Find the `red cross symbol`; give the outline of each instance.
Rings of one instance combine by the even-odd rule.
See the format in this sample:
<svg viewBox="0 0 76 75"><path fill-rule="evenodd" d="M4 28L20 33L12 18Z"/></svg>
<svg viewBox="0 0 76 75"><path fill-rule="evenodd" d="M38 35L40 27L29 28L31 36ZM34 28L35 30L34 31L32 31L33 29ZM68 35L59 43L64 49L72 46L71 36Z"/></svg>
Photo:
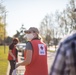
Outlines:
<svg viewBox="0 0 76 75"><path fill-rule="evenodd" d="M42 45L41 47L40 47L42 51L43 49Z"/></svg>

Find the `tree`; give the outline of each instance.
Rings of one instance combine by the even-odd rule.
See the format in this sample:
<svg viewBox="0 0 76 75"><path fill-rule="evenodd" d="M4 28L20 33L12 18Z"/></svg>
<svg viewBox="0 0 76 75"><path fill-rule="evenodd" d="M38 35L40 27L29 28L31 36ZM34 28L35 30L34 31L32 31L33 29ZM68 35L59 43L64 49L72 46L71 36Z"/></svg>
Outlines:
<svg viewBox="0 0 76 75"><path fill-rule="evenodd" d="M68 33L73 32L71 31L76 30L76 14L74 13L75 5L75 1L74 0L70 0L70 1L65 10L66 13L64 14L66 15L65 20L66 21L65 24L65 29L66 29Z"/></svg>
<svg viewBox="0 0 76 75"><path fill-rule="evenodd" d="M16 34L13 36L19 38L19 41L22 42L26 42L26 38L24 38L25 34L24 32L26 29L22 23L22 25L19 31L17 30Z"/></svg>
<svg viewBox="0 0 76 75"><path fill-rule="evenodd" d="M12 44L11 43L13 39L12 37L8 36L6 39L5 37L5 41L6 45Z"/></svg>
<svg viewBox="0 0 76 75"><path fill-rule="evenodd" d="M76 14L74 13L75 5L75 1L74 0L70 0L69 5L68 3L66 9L64 9L61 13L57 12L59 13L56 13L56 22L57 22L59 26L57 27L59 27L59 31L62 33L59 33L63 35L63 36L68 34L74 30L76 30Z"/></svg>
<svg viewBox="0 0 76 75"><path fill-rule="evenodd" d="M20 36L20 32L17 30L15 35L13 36L15 37L19 37Z"/></svg>
<svg viewBox="0 0 76 75"><path fill-rule="evenodd" d="M0 39L3 40L4 40L4 26L1 22L0 24Z"/></svg>
<svg viewBox="0 0 76 75"><path fill-rule="evenodd" d="M6 35L6 28L5 30L6 22L5 24L6 18L6 14L5 16L6 12L5 5L4 7L1 0L0 5L0 39L3 40L5 39ZM0 42L1 42L1 41L0 40Z"/></svg>
<svg viewBox="0 0 76 75"><path fill-rule="evenodd" d="M48 46L51 40L52 29L51 24L52 26L52 20L51 16L47 15L46 15L42 21L39 29L40 29L40 34L42 37L45 43L46 42Z"/></svg>
<svg viewBox="0 0 76 75"><path fill-rule="evenodd" d="M42 36L44 40L48 45L51 40L56 41L53 39L56 39L58 41L57 39L63 38L65 35L69 34L74 30L76 30L76 12L74 12L75 6L75 0L70 0L66 7L66 9L65 9L61 12L56 11L55 15L52 14L48 15L45 16L42 21L39 30L40 28L40 33Z"/></svg>
<svg viewBox="0 0 76 75"><path fill-rule="evenodd" d="M63 22L61 18L62 18L62 13L58 11L56 11L54 17L55 15L55 21L56 27L54 27L54 36L60 36L64 36L64 33ZM56 38L57 37L55 37L55 38Z"/></svg>
<svg viewBox="0 0 76 75"><path fill-rule="evenodd" d="M74 0L70 0L69 4L68 4L66 9L68 20L67 18L68 22L68 25L70 30L68 31L71 32L76 29L76 25L75 23L76 17L75 19L76 15L74 12L75 6L75 1Z"/></svg>

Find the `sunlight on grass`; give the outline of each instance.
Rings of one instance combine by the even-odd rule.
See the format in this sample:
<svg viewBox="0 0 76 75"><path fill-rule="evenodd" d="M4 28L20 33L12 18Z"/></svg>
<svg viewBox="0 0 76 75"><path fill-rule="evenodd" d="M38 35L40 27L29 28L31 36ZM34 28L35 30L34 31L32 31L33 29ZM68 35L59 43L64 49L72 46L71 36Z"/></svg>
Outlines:
<svg viewBox="0 0 76 75"><path fill-rule="evenodd" d="M8 57L8 46L5 47L5 54L4 51L4 46L0 46L0 75L6 75L8 64L7 55Z"/></svg>

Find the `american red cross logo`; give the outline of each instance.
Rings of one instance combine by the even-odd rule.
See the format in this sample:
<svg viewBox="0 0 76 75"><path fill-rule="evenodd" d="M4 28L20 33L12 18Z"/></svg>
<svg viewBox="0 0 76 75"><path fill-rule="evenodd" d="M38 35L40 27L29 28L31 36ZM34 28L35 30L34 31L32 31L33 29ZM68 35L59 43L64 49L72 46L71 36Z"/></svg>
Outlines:
<svg viewBox="0 0 76 75"><path fill-rule="evenodd" d="M38 44L39 50L39 55L45 55L46 53L45 52L45 48L43 44Z"/></svg>
<svg viewBox="0 0 76 75"><path fill-rule="evenodd" d="M42 45L41 47L40 47L42 51L43 49Z"/></svg>

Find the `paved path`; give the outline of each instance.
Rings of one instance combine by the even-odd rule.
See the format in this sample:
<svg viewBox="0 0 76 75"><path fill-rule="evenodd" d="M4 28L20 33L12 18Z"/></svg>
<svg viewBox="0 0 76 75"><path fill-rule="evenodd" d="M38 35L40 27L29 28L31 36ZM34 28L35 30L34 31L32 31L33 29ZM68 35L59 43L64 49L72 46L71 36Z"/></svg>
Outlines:
<svg viewBox="0 0 76 75"><path fill-rule="evenodd" d="M54 59L56 53L50 52L49 51L47 52L48 56L47 58L48 64L48 74L50 71L50 69ZM23 66L21 66L17 68L17 75L23 75L24 71L25 71L25 67ZM23 59L21 55L21 53L18 53L19 56L18 57L19 62L20 62L24 61L20 59ZM8 66L8 70L6 75L10 75L8 74L10 66Z"/></svg>
<svg viewBox="0 0 76 75"><path fill-rule="evenodd" d="M9 68L10 70L9 61L8 64L7 71L6 75L9 75Z"/></svg>
<svg viewBox="0 0 76 75"><path fill-rule="evenodd" d="M48 52L47 62L48 64L48 73L50 73L50 69L55 57L55 54L57 53Z"/></svg>
<svg viewBox="0 0 76 75"><path fill-rule="evenodd" d="M25 67L23 66L19 66L17 69L17 74L19 75L23 75L25 70ZM18 61L20 62L24 61L21 59L23 59L22 55L19 51L18 56L19 54L18 59Z"/></svg>

